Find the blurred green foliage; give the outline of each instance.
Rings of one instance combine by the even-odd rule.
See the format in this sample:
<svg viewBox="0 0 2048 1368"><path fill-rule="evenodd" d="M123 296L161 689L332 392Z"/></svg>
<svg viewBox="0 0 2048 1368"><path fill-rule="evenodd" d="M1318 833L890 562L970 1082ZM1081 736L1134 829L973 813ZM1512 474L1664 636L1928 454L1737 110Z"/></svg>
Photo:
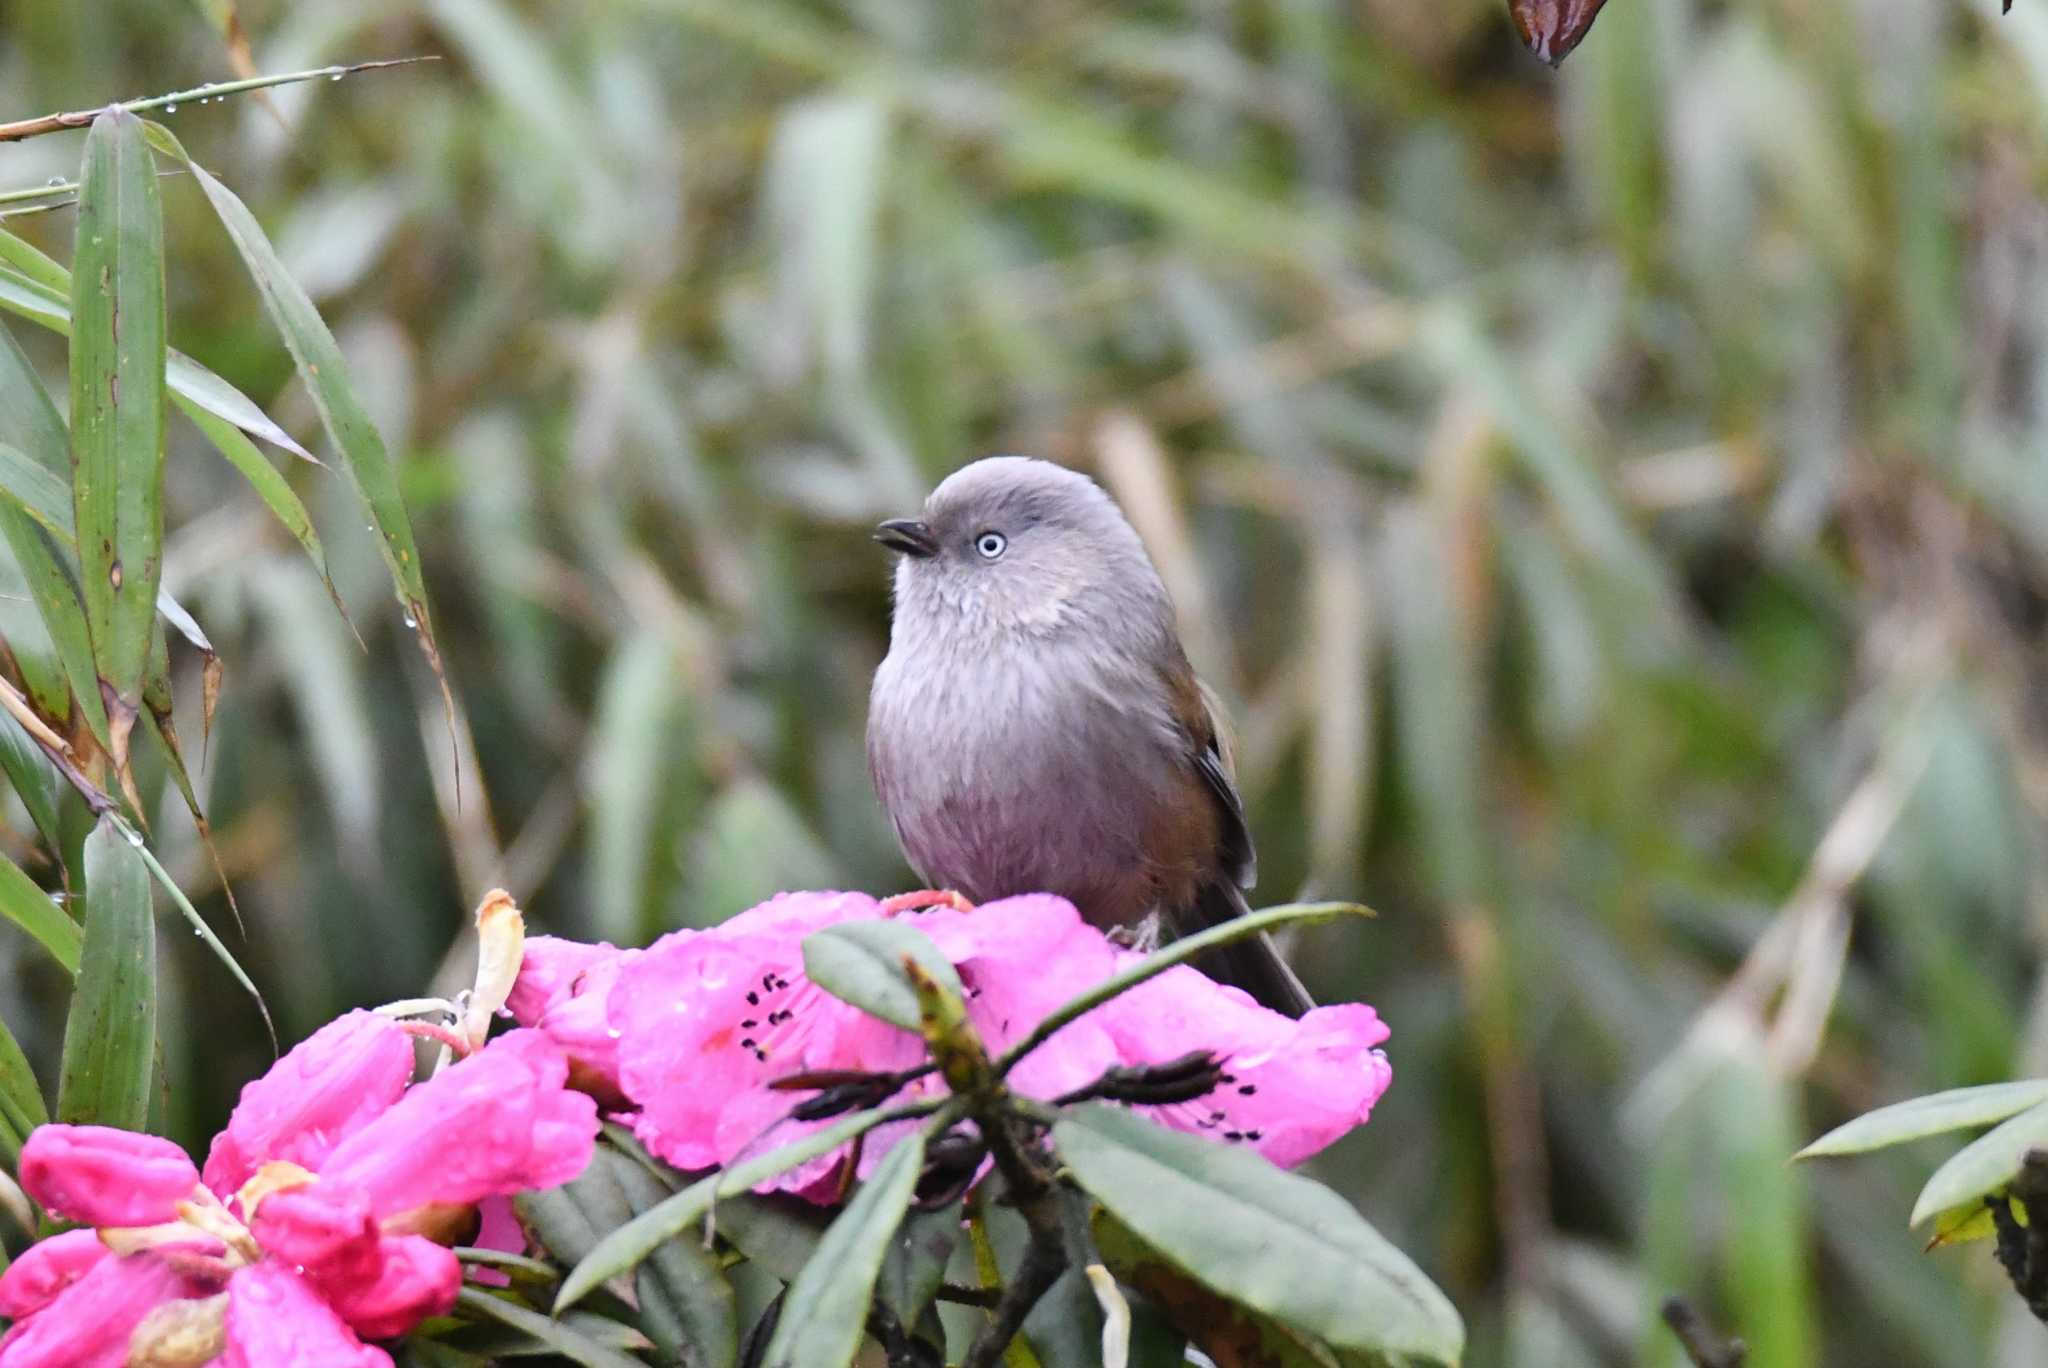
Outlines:
<svg viewBox="0 0 2048 1368"><path fill-rule="evenodd" d="M1022 449L1093 468L1126 501L1184 608L1191 653L1235 706L1266 901L1361 896L1385 915L1294 947L1313 990L1374 1001L1392 1023L1396 1084L1376 1119L1321 1167L1466 1309L1476 1365L1676 1363L1653 1308L1683 1289L1751 1343L1753 1366L2035 1363L2042 1345L1978 1249L1923 1257L1901 1221L1931 1153L1788 1169L1786 1155L1831 1123L1884 1101L2048 1068L2048 1012L2037 963L2048 874L2048 660L2048 209L2048 6L1894 0L1617 0L1558 75L1525 56L1491 0L1046 0L602 0L258 1L238 9L260 71L427 51L444 62L180 111L170 125L255 210L327 317L402 473L459 710L455 739L343 480L293 463L364 651L289 536L181 417L172 419L165 576L229 665L201 787L250 932L236 947L294 1039L337 1010L467 981L467 909L502 881L540 929L626 941L721 917L782 886L901 887L908 879L865 783L861 739L866 681L886 642L885 562L866 530L975 454ZM13 118L235 75L218 2L15 0L0 19L0 91ZM164 181L172 344L226 376L317 450L318 418L196 185ZM268 1057L259 1022L201 945L165 943L166 1123L196 1141ZM62 1037L62 974L14 935L2 1013L48 1078ZM159 777L151 816L180 880L224 917L212 868ZM0 190L74 171L78 134L0 147ZM72 219L67 211L8 217L6 227L67 257ZM62 344L14 327L62 398ZM11 811L6 845L33 870L36 822Z"/></svg>

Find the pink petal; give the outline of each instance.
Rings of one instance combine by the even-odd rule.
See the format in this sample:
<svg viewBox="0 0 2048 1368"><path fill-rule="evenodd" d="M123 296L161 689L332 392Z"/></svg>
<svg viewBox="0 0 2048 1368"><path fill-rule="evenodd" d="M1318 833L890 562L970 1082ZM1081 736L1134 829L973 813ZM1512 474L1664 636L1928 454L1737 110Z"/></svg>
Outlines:
<svg viewBox="0 0 2048 1368"><path fill-rule="evenodd" d="M410 1090L401 1100L335 1148L320 1169L322 1178L363 1187L380 1219L431 1204L468 1205L488 1196L557 1186L578 1176L590 1159L598 1123L593 1099L565 1088L568 1063L560 1048L538 1031L520 1028L495 1039L481 1051Z"/></svg>
<svg viewBox="0 0 2048 1368"><path fill-rule="evenodd" d="M626 1099L619 1083L618 1044L608 1018L608 997L620 973L643 953L630 949L596 961L575 978L573 989L554 998L538 1018L538 1028L562 1047L570 1062L569 1084L578 1090L590 1093L608 1107L623 1104Z"/></svg>
<svg viewBox="0 0 2048 1368"><path fill-rule="evenodd" d="M1117 972L1119 954L1102 933L1084 922L1070 902L1048 895L1028 895L986 904L969 913L946 907L901 918L930 937L958 969L968 996L968 1014L992 1053L998 1053L1019 1040L1055 1009ZM1086 1084L1120 1060L1097 1014L1090 1014L1066 1026L1016 1067L1010 1082L1027 1095L1048 1098Z"/></svg>
<svg viewBox="0 0 2048 1368"><path fill-rule="evenodd" d="M328 1304L307 1282L279 1263L266 1261L238 1271L229 1282L226 1321L227 1350L218 1361L222 1368L391 1368L391 1358L380 1349L364 1345Z"/></svg>
<svg viewBox="0 0 2048 1368"><path fill-rule="evenodd" d="M520 1025L536 1026L547 1008L582 991L580 980L588 970L617 956L620 952L608 943L589 944L552 936L534 936L526 938L519 973L506 1005Z"/></svg>
<svg viewBox="0 0 2048 1368"><path fill-rule="evenodd" d="M246 1086L226 1129L215 1140L203 1171L207 1185L224 1197L234 1193L266 1160L283 1159L315 1171L336 1145L392 1106L405 1091L415 1066L411 1040L392 1021L365 1011L353 1011L326 1025L283 1057L263 1077Z"/></svg>
<svg viewBox="0 0 2048 1368"><path fill-rule="evenodd" d="M267 1254L318 1282L360 1282L376 1276L379 1259L379 1233L367 1194L359 1188L338 1182L323 1180L312 1184L271 1194L260 1202L251 1230Z"/></svg>
<svg viewBox="0 0 2048 1368"><path fill-rule="evenodd" d="M22 1188L54 1216L97 1227L149 1225L175 1219L175 1205L198 1185L198 1172L182 1149L162 1138L100 1126L45 1125L32 1132L21 1150L19 1171Z"/></svg>
<svg viewBox="0 0 2048 1368"><path fill-rule="evenodd" d="M915 1036L877 1022L812 985L801 969L801 937L820 925L874 912L875 903L861 895L785 895L708 932L666 936L623 970L609 997L610 1028L617 1031L620 1085L641 1110L634 1131L660 1156L684 1169L705 1169L747 1148L806 1094L765 1092L771 1079L815 1069L890 1069L916 1062L923 1052ZM782 1127L765 1144L799 1137L805 1128Z"/></svg>
<svg viewBox="0 0 2048 1368"><path fill-rule="evenodd" d="M186 1291L184 1280L161 1259L147 1253L121 1258L104 1258L95 1264L40 1311L18 1322L0 1343L0 1368L123 1368L128 1359L129 1340L138 1324L153 1307Z"/></svg>
<svg viewBox="0 0 2048 1368"><path fill-rule="evenodd" d="M1379 1046L1390 1034L1371 1007L1358 1003L1316 1008L1297 1022L1260 1006L1240 990L1216 984L1188 966L1180 966L1104 1005L1097 1013L1126 1064L1162 1063L1196 1049L1211 1049L1225 1060L1225 1079L1209 1095L1175 1106L1144 1109L1161 1123L1231 1143L1249 1143L1278 1164L1295 1165L1365 1121L1391 1081L1391 1067Z"/></svg>
<svg viewBox="0 0 2048 1368"><path fill-rule="evenodd" d="M43 1308L109 1254L93 1229L76 1229L41 1241L19 1255L0 1277L0 1316L18 1321Z"/></svg>
<svg viewBox="0 0 2048 1368"><path fill-rule="evenodd" d="M508 1196L493 1196L478 1203L479 1229L474 1241L474 1248L524 1255L528 1247L527 1235ZM491 1286L509 1286L509 1277L499 1270L471 1265L464 1268L465 1275L473 1282Z"/></svg>
<svg viewBox="0 0 2048 1368"><path fill-rule="evenodd" d="M460 1264L451 1251L423 1236L384 1237L380 1244L381 1261L374 1279L365 1281L331 1281L320 1284L335 1311L363 1338L386 1339L402 1335L429 1317L446 1314L455 1304L462 1277Z"/></svg>

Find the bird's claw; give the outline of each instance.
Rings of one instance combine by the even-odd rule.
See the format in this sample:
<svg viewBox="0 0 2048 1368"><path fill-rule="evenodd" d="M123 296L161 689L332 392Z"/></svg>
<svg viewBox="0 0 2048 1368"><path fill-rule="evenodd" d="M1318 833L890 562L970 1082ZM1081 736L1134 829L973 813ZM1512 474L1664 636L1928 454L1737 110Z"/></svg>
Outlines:
<svg viewBox="0 0 2048 1368"><path fill-rule="evenodd" d="M949 889L943 890L924 889L897 894L881 900L880 907L884 915L892 915L906 911L922 911L941 906L968 913L975 911L975 905L957 891Z"/></svg>

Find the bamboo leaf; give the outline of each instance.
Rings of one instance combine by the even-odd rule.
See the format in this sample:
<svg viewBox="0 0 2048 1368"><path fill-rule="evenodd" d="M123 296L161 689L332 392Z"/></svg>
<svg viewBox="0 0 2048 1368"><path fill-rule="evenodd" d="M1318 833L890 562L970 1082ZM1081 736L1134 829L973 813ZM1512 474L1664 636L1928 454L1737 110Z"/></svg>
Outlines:
<svg viewBox="0 0 2048 1368"><path fill-rule="evenodd" d="M117 108L97 117L88 136L81 184L71 310L74 323L71 352L72 488L87 623L102 700L108 712L109 751L120 771L127 771L129 736L138 715L161 571L166 349L162 227L154 163L139 119Z"/></svg>
<svg viewBox="0 0 2048 1368"><path fill-rule="evenodd" d="M277 519L304 549L336 607L347 621L347 612L330 576L324 548L307 507L286 478L244 434L239 426L181 398L180 405L213 446L232 464Z"/></svg>
<svg viewBox="0 0 2048 1368"><path fill-rule="evenodd" d="M37 885L11 860L0 855L0 914L20 927L47 950L68 973L75 976L79 972L82 933L78 925Z"/></svg>
<svg viewBox="0 0 2048 1368"><path fill-rule="evenodd" d="M925 1141L922 1131L914 1131L892 1148L821 1239L817 1252L789 1288L779 1320L765 1357L767 1368L846 1368L858 1351L881 1266L909 1205L923 1161Z"/></svg>
<svg viewBox="0 0 2048 1368"><path fill-rule="evenodd" d="M20 1145L32 1130L48 1119L41 1090L29 1062L12 1032L0 1023L0 1133L7 1137L4 1157L8 1171L17 1172Z"/></svg>
<svg viewBox="0 0 2048 1368"><path fill-rule="evenodd" d="M62 851L62 838L58 823L58 798L57 779L40 748L11 714L0 715L0 765L50 851Z"/></svg>
<svg viewBox="0 0 2048 1368"><path fill-rule="evenodd" d="M367 508L378 535L378 542L406 617L439 684L451 716L453 708L427 603L418 550L394 469L382 439L352 385L340 349L308 296L288 272L253 215L236 195L192 159L167 129L150 124L150 141L188 167L241 256L291 354L327 432Z"/></svg>
<svg viewBox="0 0 2048 1368"><path fill-rule="evenodd" d="M156 949L148 870L140 853L115 818L103 815L84 845L86 916L77 985L66 1026L59 1083L58 1120L75 1124L97 1124L142 1131L148 1119L155 1046L156 988Z"/></svg>

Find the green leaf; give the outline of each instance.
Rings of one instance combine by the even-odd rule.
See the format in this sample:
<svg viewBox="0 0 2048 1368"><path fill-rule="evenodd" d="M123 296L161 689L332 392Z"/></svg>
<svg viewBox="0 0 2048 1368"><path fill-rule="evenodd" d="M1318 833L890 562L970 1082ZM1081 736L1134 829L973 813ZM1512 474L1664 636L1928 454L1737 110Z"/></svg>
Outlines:
<svg viewBox="0 0 2048 1368"><path fill-rule="evenodd" d="M37 885L11 860L0 855L0 915L18 925L47 950L67 972L75 976L79 970L83 934L77 924Z"/></svg>
<svg viewBox="0 0 2048 1368"><path fill-rule="evenodd" d="M766 1368L845 1368L859 1350L877 1277L913 1194L924 1156L925 1140L922 1131L914 1131L886 1154L872 1175L827 1230L814 1257L791 1284L766 1355Z"/></svg>
<svg viewBox="0 0 2048 1368"><path fill-rule="evenodd" d="M665 1243L637 1268L634 1281L639 1325L668 1360L688 1363L693 1368L734 1368L739 1352L738 1309L734 1291L725 1278L717 1260L698 1240L680 1239ZM613 1153L614 1178L635 1215L651 1210L672 1193L635 1160Z"/></svg>
<svg viewBox="0 0 2048 1368"><path fill-rule="evenodd" d="M920 1017L917 995L903 969L904 958L914 958L938 984L956 997L965 996L956 969L928 938L904 921L861 921L838 924L805 938L802 948L806 974L817 986L882 1021L909 1030L918 1030Z"/></svg>
<svg viewBox="0 0 2048 1368"><path fill-rule="evenodd" d="M2010 1118L1951 1157L1928 1180L1917 1199L1908 1224L1915 1226L1947 1209L1959 1206L2004 1188L2019 1173L2027 1153L2035 1148L2048 1149L2048 1100Z"/></svg>
<svg viewBox="0 0 2048 1368"><path fill-rule="evenodd" d="M68 294L70 274L65 267L26 241L16 235L0 229L0 259L37 283L60 295Z"/></svg>
<svg viewBox="0 0 2048 1368"><path fill-rule="evenodd" d="M859 1112L793 1143L701 1179L608 1234L570 1271L556 1300L555 1311L558 1315L607 1280L636 1266L664 1242L683 1234L710 1212L716 1201L744 1192L769 1179L834 1150L879 1125L930 1113L929 1103Z"/></svg>
<svg viewBox="0 0 2048 1368"><path fill-rule="evenodd" d="M2048 1101L2048 1080L2026 1080L1949 1090L1912 1099L1872 1111L1830 1131L1796 1154L1799 1159L1864 1153L1954 1131L1992 1125Z"/></svg>
<svg viewBox="0 0 2048 1368"><path fill-rule="evenodd" d="M1224 1145L1169 1131L1113 1106L1090 1104L1068 1110L1053 1129L1053 1145L1077 1183L1143 1240L1214 1292L1339 1347L1456 1365L1463 1351L1464 1328L1453 1305L1406 1256L1385 1240L1337 1194L1304 1177L1280 1170L1249 1148Z"/></svg>
<svg viewBox="0 0 2048 1368"><path fill-rule="evenodd" d="M1023 1039L1003 1055L996 1068L1003 1075L1067 1024L1115 997L1177 965L1197 957L1215 947L1251 937L1275 927L1293 924L1311 924L1346 916L1375 917L1374 911L1359 904L1333 902L1287 905L1250 913L1193 936L1179 939L1125 971L1084 992L1051 1013Z"/></svg>
<svg viewBox="0 0 2048 1368"><path fill-rule="evenodd" d="M441 658L427 604L420 558L395 471L383 441L351 383L339 347L309 297L287 271L267 236L242 201L189 156L173 135L159 125L149 125L149 138L158 148L186 164L240 254L295 363L327 433L356 486L377 531L379 545L406 616L412 622L423 654L446 694Z"/></svg>
<svg viewBox="0 0 2048 1368"><path fill-rule="evenodd" d="M348 617L329 573L323 545L306 506L286 478L237 425L181 398L180 405L213 446L232 464L268 508L307 553L336 607Z"/></svg>
<svg viewBox="0 0 2048 1368"><path fill-rule="evenodd" d="M57 852L62 850L61 834L58 826L57 779L41 749L11 714L0 714L0 765L50 851ZM17 644L9 639L10 648Z"/></svg>
<svg viewBox="0 0 2048 1368"><path fill-rule="evenodd" d="M457 1295L458 1306L526 1334L556 1353L586 1368L645 1368L643 1361L619 1350L613 1349L560 1321L476 1288L464 1287Z"/></svg>
<svg viewBox="0 0 2048 1368"><path fill-rule="evenodd" d="M149 873L170 898L195 934L251 998L257 1008L273 1051L277 1050L277 1035L265 999L243 968L204 920L141 837L117 818L112 818L123 838L135 849ZM102 818L102 826L110 819Z"/></svg>
<svg viewBox="0 0 2048 1368"><path fill-rule="evenodd" d="M106 724L96 685L84 611L75 577L50 534L20 507L0 503L0 533L12 551L43 628L40 639L25 631L10 632L8 642L41 715L62 722L70 719L73 695L79 699L94 734L103 746L107 744ZM52 402L9 332L0 327L0 442L17 448L54 479L69 477L69 440ZM66 487L61 502L68 507L71 498Z"/></svg>
<svg viewBox="0 0 2048 1368"><path fill-rule="evenodd" d="M944 1279L945 1270L963 1234L961 1202L955 1202L931 1211L911 1211L891 1238L877 1284L876 1301L890 1310L903 1327L915 1327L931 1305Z"/></svg>
<svg viewBox="0 0 2048 1368"><path fill-rule="evenodd" d="M162 226L154 163L139 120L122 109L111 109L96 118L87 139L79 202L71 307L74 326L70 353L72 486L88 631L109 729L110 753L119 769L128 769L128 738L139 712L161 571L167 354Z"/></svg>
<svg viewBox="0 0 2048 1368"><path fill-rule="evenodd" d="M792 1281L813 1256L829 1222L830 1210L787 1193L744 1193L720 1200L716 1214L716 1232L745 1257L785 1283Z"/></svg>
<svg viewBox="0 0 2048 1368"><path fill-rule="evenodd" d="M12 1032L0 1023L0 1130L4 1130L9 1141L4 1157L9 1172L17 1171L19 1148L30 1132L48 1119L44 1099L30 1064Z"/></svg>
<svg viewBox="0 0 2048 1368"><path fill-rule="evenodd" d="M58 1119L63 1122L97 1124L141 1131L148 1118L155 1045L156 989L156 949L148 870L140 853L111 816L102 816L84 846L86 916L79 974L65 1032L59 1083Z"/></svg>

